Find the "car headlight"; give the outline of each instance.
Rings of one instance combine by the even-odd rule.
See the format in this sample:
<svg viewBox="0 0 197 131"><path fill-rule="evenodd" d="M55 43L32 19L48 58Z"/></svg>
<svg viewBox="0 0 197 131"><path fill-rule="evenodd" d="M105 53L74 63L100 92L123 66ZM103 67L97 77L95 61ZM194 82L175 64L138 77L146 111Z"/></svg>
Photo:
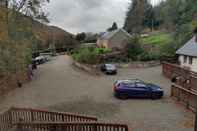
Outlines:
<svg viewBox="0 0 197 131"><path fill-rule="evenodd" d="M157 91L163 91L163 89L159 88L158 87Z"/></svg>

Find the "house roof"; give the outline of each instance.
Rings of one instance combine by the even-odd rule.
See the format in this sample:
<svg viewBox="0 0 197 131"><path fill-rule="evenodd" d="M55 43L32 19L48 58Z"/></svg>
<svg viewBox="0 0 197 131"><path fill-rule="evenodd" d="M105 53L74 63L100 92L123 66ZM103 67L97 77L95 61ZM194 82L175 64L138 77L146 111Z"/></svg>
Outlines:
<svg viewBox="0 0 197 131"><path fill-rule="evenodd" d="M183 55L192 56L197 57L197 43L195 39L197 38L195 37L192 38L192 39L188 41L185 45L178 50L177 49L176 54Z"/></svg>
<svg viewBox="0 0 197 131"><path fill-rule="evenodd" d="M106 32L101 35L100 37L100 39L107 40L108 40L114 36L115 34L120 32L123 33L129 37L131 37L131 35L123 29L121 28L110 32Z"/></svg>

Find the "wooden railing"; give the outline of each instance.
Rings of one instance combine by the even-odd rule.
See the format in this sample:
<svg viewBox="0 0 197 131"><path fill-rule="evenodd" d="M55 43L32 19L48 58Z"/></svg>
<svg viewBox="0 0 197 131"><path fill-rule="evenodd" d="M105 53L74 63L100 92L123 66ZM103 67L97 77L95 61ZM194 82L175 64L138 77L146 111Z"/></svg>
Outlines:
<svg viewBox="0 0 197 131"><path fill-rule="evenodd" d="M182 75L184 77L188 77L186 76L190 75L191 71L187 69L183 68L177 64L167 63L168 62L163 62L162 64L163 70L162 68L163 74L163 75L167 76L165 77L172 79L170 78L174 77L175 74L177 76Z"/></svg>
<svg viewBox="0 0 197 131"><path fill-rule="evenodd" d="M106 123L102 123L96 122L98 118L88 116L78 115L69 113L55 112L51 112L43 110L39 110L26 108L11 108L11 109L4 113L5 114L0 115L0 131L7 131L11 129L13 129L17 131L129 131L129 127L125 124Z"/></svg>
<svg viewBox="0 0 197 131"><path fill-rule="evenodd" d="M176 98L177 101L183 103L183 105L185 105L187 109L190 109L194 111L197 111L196 108L197 110L197 91L190 89L188 89L179 85L176 84L172 84L171 91L171 96Z"/></svg>
<svg viewBox="0 0 197 131"><path fill-rule="evenodd" d="M197 73L185 68L184 68L177 64L167 63L169 62L163 62L162 65L162 71L164 76L166 76L166 77L171 79L174 75L179 76L181 76L187 79L189 79L189 78L191 75L196 76L197 76Z"/></svg>
<svg viewBox="0 0 197 131"><path fill-rule="evenodd" d="M82 115L78 115L70 113L60 112L55 112L43 110L32 109L28 108L12 108L11 111L12 121L13 123L22 122L40 122L46 121L44 122L64 122L81 121L97 121L97 118L95 117Z"/></svg>
<svg viewBox="0 0 197 131"><path fill-rule="evenodd" d="M30 122L28 123L35 122L75 122L86 122L97 121L97 118L95 117L82 115L78 115L70 113L60 112L54 112L50 111L33 109L27 108L11 108L6 112L1 115L0 116L0 131L4 131L10 128L12 128L13 124L13 123L26 122Z"/></svg>
<svg viewBox="0 0 197 131"><path fill-rule="evenodd" d="M190 110L196 111L197 107L197 73L189 70L189 69L184 68L178 65L164 62L163 65L163 74L167 77L171 79L173 78L177 78L176 79L173 84L172 82L171 91L171 96L175 98L176 98L176 100L186 106L187 109L192 109Z"/></svg>
<svg viewBox="0 0 197 131"><path fill-rule="evenodd" d="M16 126L17 130L22 131L129 131L129 129L127 125L125 124L118 124L106 123L88 122L72 122L68 123L17 123Z"/></svg>
<svg viewBox="0 0 197 131"><path fill-rule="evenodd" d="M11 121L10 110L7 111L2 114L0 114L0 131L5 131L11 128L12 126Z"/></svg>

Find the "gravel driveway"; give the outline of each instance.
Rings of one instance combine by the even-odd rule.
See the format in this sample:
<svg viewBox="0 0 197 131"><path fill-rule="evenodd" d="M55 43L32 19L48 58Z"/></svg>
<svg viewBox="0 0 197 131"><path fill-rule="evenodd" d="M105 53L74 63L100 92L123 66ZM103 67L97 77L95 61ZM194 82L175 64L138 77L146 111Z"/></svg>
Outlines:
<svg viewBox="0 0 197 131"><path fill-rule="evenodd" d="M71 66L73 61L67 56L58 56L51 61L39 67L39 68L33 81L23 86L23 88L19 88L11 92L0 100L0 111L3 111L12 106L23 107L43 108L61 111L64 111L80 113L99 116L100 120L110 121L125 122L129 124L134 131L193 131L193 125L192 125L194 116L191 112L186 110L183 106L177 104L169 97L170 93L170 81L161 75L161 67L148 68L144 69L119 69L118 75L114 76L108 76L104 75L100 76L92 76ZM163 99L159 100L141 100L135 99L122 101L113 97L112 86L113 82L118 79L123 79L126 78L138 78L148 82L152 82L161 86L165 91L165 95Z"/></svg>

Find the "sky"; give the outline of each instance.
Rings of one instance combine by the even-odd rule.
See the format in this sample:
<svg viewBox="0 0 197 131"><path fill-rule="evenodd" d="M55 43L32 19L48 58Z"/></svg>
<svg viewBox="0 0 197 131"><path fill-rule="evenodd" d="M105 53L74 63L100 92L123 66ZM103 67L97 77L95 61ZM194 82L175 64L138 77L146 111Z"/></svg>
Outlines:
<svg viewBox="0 0 197 131"><path fill-rule="evenodd" d="M126 13L129 3L130 0L51 0L49 4L47 4L45 8L46 10L49 14L50 25L54 25L64 29L65 30L74 34L82 32L92 32L96 33L105 31L105 30L111 26L113 22L116 22L120 28L123 26ZM152 0L153 3L156 4L158 0Z"/></svg>

